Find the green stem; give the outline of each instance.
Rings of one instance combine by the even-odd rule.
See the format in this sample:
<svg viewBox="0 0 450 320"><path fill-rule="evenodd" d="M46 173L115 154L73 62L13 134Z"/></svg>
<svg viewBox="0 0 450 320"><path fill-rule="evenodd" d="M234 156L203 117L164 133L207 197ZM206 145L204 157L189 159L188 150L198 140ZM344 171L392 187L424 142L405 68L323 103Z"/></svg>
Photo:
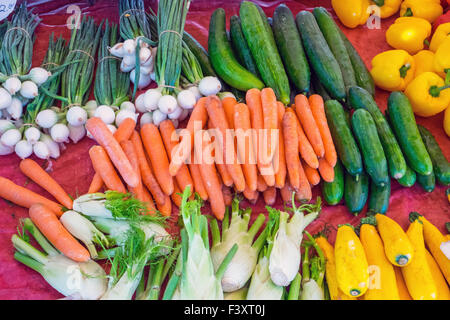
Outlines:
<svg viewBox="0 0 450 320"><path fill-rule="evenodd" d="M407 8L404 15L402 16L407 17L413 16L413 12L412 12L411 8Z"/></svg>
<svg viewBox="0 0 450 320"><path fill-rule="evenodd" d="M297 274L293 280L290 285L289 292L287 298L287 300L297 300L299 299L301 284L302 277L300 273L297 273Z"/></svg>
<svg viewBox="0 0 450 320"><path fill-rule="evenodd" d="M31 220L30 218L27 218L23 220L24 227L35 239L44 251L49 255L55 255L60 254L60 252L52 246L52 245L38 229Z"/></svg>
<svg viewBox="0 0 450 320"><path fill-rule="evenodd" d="M173 264L179 255L182 247L178 246L177 247L173 249L171 254L167 260L166 265L165 263L164 269L162 275L162 279L165 279L171 268Z"/></svg>
<svg viewBox="0 0 450 320"><path fill-rule="evenodd" d="M431 86L429 89L429 94L433 97L438 98L440 96L440 92L443 90L450 88L450 84L439 87L435 86Z"/></svg>
<svg viewBox="0 0 450 320"><path fill-rule="evenodd" d="M164 259L161 259L157 264L152 279L152 283L151 281L150 285L151 286L146 289L149 290L148 300L158 300L161 287L162 279L163 281L162 275L164 264Z"/></svg>
<svg viewBox="0 0 450 320"><path fill-rule="evenodd" d="M41 274L42 274L43 270L43 264L26 255L19 252L15 252L14 254L14 258L18 261L32 269L37 272Z"/></svg>
<svg viewBox="0 0 450 320"><path fill-rule="evenodd" d="M411 68L411 64L408 63L404 65L399 69L400 75L403 79L404 78L407 76L408 69L409 71Z"/></svg>
<svg viewBox="0 0 450 320"><path fill-rule="evenodd" d="M236 244L233 245L233 246L227 254L217 270L216 274L216 278L221 280L229 264L233 258L236 253L238 249L238 245Z"/></svg>
<svg viewBox="0 0 450 320"><path fill-rule="evenodd" d="M31 245L16 235L13 235L11 239L13 245L21 254L29 256L34 261L36 261L41 264L45 264L49 261L48 260L47 256L43 253L35 248Z"/></svg>
<svg viewBox="0 0 450 320"><path fill-rule="evenodd" d="M226 230L228 229L229 225L229 207L226 207L226 209L223 221L222 222L222 233Z"/></svg>
<svg viewBox="0 0 450 320"><path fill-rule="evenodd" d="M256 240L253 244L252 247L258 252L261 250L265 243L268 235L269 229L269 228L266 224L266 226L262 232L260 234Z"/></svg>
<svg viewBox="0 0 450 320"><path fill-rule="evenodd" d="M256 235L256 234L264 223L265 219L265 215L264 214L260 214L254 222L248 231L248 235L251 237L252 241Z"/></svg>
<svg viewBox="0 0 450 320"><path fill-rule="evenodd" d="M171 300L176 289L178 285L178 283L181 277L183 266L186 263L183 263L183 254L180 254L177 261L175 269L167 284L162 300Z"/></svg>
<svg viewBox="0 0 450 320"><path fill-rule="evenodd" d="M218 223L216 219L212 219L211 224L212 243L212 246L214 246L221 242L220 230L219 229Z"/></svg>
<svg viewBox="0 0 450 320"><path fill-rule="evenodd" d="M303 281L308 281L310 278L309 259L309 245L307 246L305 246L304 256L302 266Z"/></svg>

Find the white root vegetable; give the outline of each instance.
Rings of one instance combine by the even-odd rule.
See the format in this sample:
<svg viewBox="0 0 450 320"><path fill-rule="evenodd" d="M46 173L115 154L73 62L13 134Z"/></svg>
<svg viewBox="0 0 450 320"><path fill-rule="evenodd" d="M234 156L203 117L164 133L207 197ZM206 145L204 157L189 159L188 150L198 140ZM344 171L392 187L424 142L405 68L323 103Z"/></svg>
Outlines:
<svg viewBox="0 0 450 320"><path fill-rule="evenodd" d="M123 57L125 53L123 46L123 43L118 43L113 46L114 47L109 48L110 53L114 56L121 58L123 58Z"/></svg>
<svg viewBox="0 0 450 320"><path fill-rule="evenodd" d="M8 130L16 128L14 124L9 120L4 119L0 119L0 135L7 131Z"/></svg>
<svg viewBox="0 0 450 320"><path fill-rule="evenodd" d="M145 93L138 95L137 98L135 100L135 107L138 112L143 113L147 112L147 108L146 110L144 99L145 101Z"/></svg>
<svg viewBox="0 0 450 320"><path fill-rule="evenodd" d="M14 97L13 96L11 103L6 109L9 114L10 114L11 118L17 120L21 118L23 113L23 107L21 102L18 98Z"/></svg>
<svg viewBox="0 0 450 320"><path fill-rule="evenodd" d="M14 150L17 156L19 156L22 160L31 156L33 152L33 146L29 141L25 140L20 140L15 146Z"/></svg>
<svg viewBox="0 0 450 320"><path fill-rule="evenodd" d="M145 112L147 113L143 113L140 118L140 125L141 127L146 124L149 123L153 123L153 119L152 112Z"/></svg>
<svg viewBox="0 0 450 320"><path fill-rule="evenodd" d="M8 107L11 103L12 98L10 93L4 88L0 88L0 109L4 109Z"/></svg>
<svg viewBox="0 0 450 320"><path fill-rule="evenodd" d="M56 112L51 109L47 109L42 111L41 111L37 114L36 119L35 121L38 126L48 129L55 125L58 120L58 116L57 116Z"/></svg>
<svg viewBox="0 0 450 320"><path fill-rule="evenodd" d="M125 60L122 60L120 67L120 70L125 73L127 73L133 70L135 67L134 63L132 64L127 64L126 65Z"/></svg>
<svg viewBox="0 0 450 320"><path fill-rule="evenodd" d="M129 118L133 119L136 123L137 119L137 114L128 110L121 110L117 113L115 123L117 127L126 119Z"/></svg>
<svg viewBox="0 0 450 320"><path fill-rule="evenodd" d="M128 110L134 113L136 110L136 108L134 104L133 103L129 101L127 101L123 102L120 106L120 110Z"/></svg>
<svg viewBox="0 0 450 320"><path fill-rule="evenodd" d="M29 127L25 130L24 134L25 138L29 143L33 144L39 141L41 134L40 130L35 127Z"/></svg>
<svg viewBox="0 0 450 320"><path fill-rule="evenodd" d="M177 94L177 101L179 106L184 109L193 109L195 105L197 100L195 95L192 91L188 90L183 90Z"/></svg>
<svg viewBox="0 0 450 320"><path fill-rule="evenodd" d="M154 110L152 114L153 123L157 126L163 121L167 119L167 114L162 113L160 110Z"/></svg>
<svg viewBox="0 0 450 320"><path fill-rule="evenodd" d="M74 106L68 109L66 116L66 119L69 124L73 126L80 126L85 124L87 120L88 116L87 111L81 107L77 106Z"/></svg>
<svg viewBox="0 0 450 320"><path fill-rule="evenodd" d="M172 120L177 119L179 118L184 109L180 108L182 107L177 107L172 113L168 114L168 118Z"/></svg>
<svg viewBox="0 0 450 320"><path fill-rule="evenodd" d="M110 124L114 123L115 119L115 114L113 109L109 106L103 105L99 105L95 111L94 115L95 117L99 117L105 124Z"/></svg>
<svg viewBox="0 0 450 320"><path fill-rule="evenodd" d="M3 133L0 139L0 141L3 145L11 147L13 147L21 140L22 136L21 132L17 129L10 129Z"/></svg>
<svg viewBox="0 0 450 320"><path fill-rule="evenodd" d="M69 138L75 143L76 143L82 139L86 134L86 130L84 126L85 125L77 126L73 126L69 124L68 126L69 130Z"/></svg>
<svg viewBox="0 0 450 320"><path fill-rule="evenodd" d="M197 102L202 96L202 95L198 87L196 86L191 86L193 87L189 87L187 90L192 92L194 95L196 99Z"/></svg>
<svg viewBox="0 0 450 320"><path fill-rule="evenodd" d="M146 87L150 84L152 80L150 76L151 75L146 75L141 73L139 78L139 82L137 85L139 89L142 89ZM135 69L133 69L130 73L130 79L134 84L135 78Z"/></svg>
<svg viewBox="0 0 450 320"><path fill-rule="evenodd" d="M148 64L150 60L151 63L152 57L151 51L150 49L145 47L141 47L140 49L139 56L139 64L141 65Z"/></svg>
<svg viewBox="0 0 450 320"><path fill-rule="evenodd" d="M43 68L39 67L35 67L30 70L29 74L31 81L32 81L38 86L39 86L46 82L51 75L51 72L50 72Z"/></svg>
<svg viewBox="0 0 450 320"><path fill-rule="evenodd" d="M55 142L60 143L64 142L68 142L69 134L69 129L67 126L67 125L61 123L57 123L50 129L50 133L51 137Z"/></svg>
<svg viewBox="0 0 450 320"><path fill-rule="evenodd" d="M136 47L136 43L134 39L128 39L123 42L124 57L124 59L126 55L133 55L135 52Z"/></svg>
<svg viewBox="0 0 450 320"><path fill-rule="evenodd" d="M20 91L22 82L16 77L10 77L3 83L3 87L11 94L9 95L14 95L18 92Z"/></svg>
<svg viewBox="0 0 450 320"><path fill-rule="evenodd" d="M26 80L28 81L24 81L21 86L20 93L22 96L28 99L34 99L38 94L38 86L32 81Z"/></svg>
<svg viewBox="0 0 450 320"><path fill-rule="evenodd" d="M221 90L222 86L218 78L210 76L207 76L202 79L199 84L199 89L200 93L204 96L215 95Z"/></svg>
<svg viewBox="0 0 450 320"><path fill-rule="evenodd" d="M89 118L94 117L95 111L97 109L98 105L96 101L94 100L89 100L84 107L87 113Z"/></svg>
<svg viewBox="0 0 450 320"><path fill-rule="evenodd" d="M45 143L41 141L37 141L33 146L33 152L38 158L43 159L49 159L50 155L50 153L49 149Z"/></svg>
<svg viewBox="0 0 450 320"><path fill-rule="evenodd" d="M162 113L169 114L173 112L178 106L178 104L176 98L170 95L163 95L158 101L158 108Z"/></svg>
<svg viewBox="0 0 450 320"><path fill-rule="evenodd" d="M158 102L162 95L159 89L150 89L145 92L144 97L144 105L147 111L153 111L157 109L158 107Z"/></svg>
<svg viewBox="0 0 450 320"><path fill-rule="evenodd" d="M149 65L151 66L141 66L140 69L140 73L141 75L145 75L151 78L149 79L151 80L155 80L153 79L152 79L150 75L153 71L153 65Z"/></svg>
<svg viewBox="0 0 450 320"><path fill-rule="evenodd" d="M0 156L12 154L14 151L14 147L6 146L0 143Z"/></svg>
<svg viewBox="0 0 450 320"><path fill-rule="evenodd" d="M55 159L60 157L60 148L59 144L52 139L49 135L45 134L41 134L41 139L40 139L46 146L48 150L49 154L50 157Z"/></svg>

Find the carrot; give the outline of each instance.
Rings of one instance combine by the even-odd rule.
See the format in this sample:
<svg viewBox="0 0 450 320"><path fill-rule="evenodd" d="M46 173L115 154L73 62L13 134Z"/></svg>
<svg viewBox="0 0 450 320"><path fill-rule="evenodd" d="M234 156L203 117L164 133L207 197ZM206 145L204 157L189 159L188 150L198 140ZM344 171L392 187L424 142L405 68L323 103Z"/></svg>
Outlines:
<svg viewBox="0 0 450 320"><path fill-rule="evenodd" d="M298 189L295 195L296 200L301 201L310 201L312 198L312 191L311 186L306 176L306 174L300 161L299 163L299 189Z"/></svg>
<svg viewBox="0 0 450 320"><path fill-rule="evenodd" d="M153 198L152 197L150 193L144 185L142 188L143 198L146 205L147 206L148 214L152 215L156 214L156 209Z"/></svg>
<svg viewBox="0 0 450 320"><path fill-rule="evenodd" d="M266 205L270 205L269 206L274 204L276 200L276 196L277 192L276 193L276 188L272 186L273 187L268 187L263 193L264 200Z"/></svg>
<svg viewBox="0 0 450 320"><path fill-rule="evenodd" d="M297 191L300 187L300 178L299 169L301 166L298 149L297 123L295 119L295 114L291 112L286 112L283 118L283 134L285 142L285 150L286 164L290 183L292 187Z"/></svg>
<svg viewBox="0 0 450 320"><path fill-rule="evenodd" d="M279 127L278 134L279 138L278 145L278 150L276 154L273 159L273 165L275 173L275 185L277 188L281 188L284 186L287 172L286 165L285 155L284 140L282 129L282 121L285 111L285 106L281 102L277 102L277 107L278 129Z"/></svg>
<svg viewBox="0 0 450 320"><path fill-rule="evenodd" d="M138 132L135 130L131 136L131 141L135 149L139 164L140 173L142 181L148 189L152 195L156 203L162 205L164 204L165 198L164 192L162 190L153 174L145 153L141 138Z"/></svg>
<svg viewBox="0 0 450 320"><path fill-rule="evenodd" d="M138 185L139 181L137 174L133 169L130 163L125 154L111 132L103 122L100 118L94 117L88 120L86 124L86 128L92 135L95 139L106 151L108 155L112 162L119 172L121 176L128 185L135 187Z"/></svg>
<svg viewBox="0 0 450 320"><path fill-rule="evenodd" d="M165 198L164 204L156 204L158 211L164 216L170 216L172 212L172 202L170 196L164 194Z"/></svg>
<svg viewBox="0 0 450 320"><path fill-rule="evenodd" d="M131 193L139 200L144 201L143 189L143 185L140 173L139 163L137 157L137 155L132 142L129 140L125 140L120 143L121 146L128 158L133 167L134 170L138 173L139 179L139 183L137 187L130 187L128 188Z"/></svg>
<svg viewBox="0 0 450 320"><path fill-rule="evenodd" d="M319 162L317 157L311 144L306 136L294 110L291 108L286 108L286 112L292 112L295 116L297 124L297 129L299 145L299 151L301 156L310 167L317 169L319 165ZM286 144L285 147L286 149Z"/></svg>
<svg viewBox="0 0 450 320"><path fill-rule="evenodd" d="M171 120L166 120L160 123L159 128L167 153L170 162L173 150L176 144L171 137L176 134L176 130ZM175 178L180 190L183 191L188 186L190 186L192 191L193 185L193 181L187 165L183 163L176 175Z"/></svg>
<svg viewBox="0 0 450 320"><path fill-rule="evenodd" d="M218 171L223 183L227 186L232 186L234 182L232 178L227 169L226 165L219 160L219 161L215 163L216 165L217 171ZM215 140L215 138L218 133L215 128L213 128L211 123L209 120L208 125L208 129L211 130L210 132L214 138L212 141L216 141ZM215 149L220 148L220 144L219 142L215 142L215 146L217 146L214 148L212 156L213 156L215 160Z"/></svg>
<svg viewBox="0 0 450 320"><path fill-rule="evenodd" d="M97 192L102 188L104 184L100 175L101 174L95 173L92 180L87 193L95 193Z"/></svg>
<svg viewBox="0 0 450 320"><path fill-rule="evenodd" d="M194 188L195 192L199 194L200 198L204 200L204 201L208 200L208 194L205 187L203 182L198 164L191 163L190 165L189 163L189 167L194 183Z"/></svg>
<svg viewBox="0 0 450 320"><path fill-rule="evenodd" d="M263 127L267 133L267 144L264 157L268 157L268 160L272 162L273 156L277 142L272 143L272 138L275 134L278 129L278 112L277 101L276 96L272 88L268 87L261 90L261 98L263 117Z"/></svg>
<svg viewBox="0 0 450 320"><path fill-rule="evenodd" d="M222 191L225 205L227 206L231 206L233 198L231 190L228 186L222 185Z"/></svg>
<svg viewBox="0 0 450 320"><path fill-rule="evenodd" d="M235 128L234 123L234 118L235 106L237 103L236 99L233 97L225 97L222 101L223 108L225 112L229 126L232 130L233 129Z"/></svg>
<svg viewBox="0 0 450 320"><path fill-rule="evenodd" d="M170 196L173 202L178 208L181 206L182 200L181 194L182 192L179 187L177 183L178 182L174 182L174 191Z"/></svg>
<svg viewBox="0 0 450 320"><path fill-rule="evenodd" d="M316 123L314 118L307 98L305 95L300 94L295 97L295 110L299 119L312 146L317 156L320 158L324 156L325 152L324 146L322 140L319 129Z"/></svg>
<svg viewBox="0 0 450 320"><path fill-rule="evenodd" d="M29 210L30 217L33 222L42 233L55 247L57 249L67 257L78 262L87 262L90 258L89 251L84 247L66 230L53 211L53 210L42 204L33 204Z"/></svg>
<svg viewBox="0 0 450 320"><path fill-rule="evenodd" d="M243 192L244 197L247 199L251 201L257 199L259 192L256 190L251 190L246 184L246 188Z"/></svg>
<svg viewBox="0 0 450 320"><path fill-rule="evenodd" d="M136 122L131 118L127 118L122 121L122 122L117 129L113 135L114 137L119 143L123 141L129 140L136 127Z"/></svg>
<svg viewBox="0 0 450 320"><path fill-rule="evenodd" d="M1 197L17 205L27 208L29 208L33 205L39 203L43 204L54 212L58 216L62 216L62 207L61 205L42 196L34 192L16 184L10 180L4 177L0 177L0 197Z"/></svg>
<svg viewBox="0 0 450 320"><path fill-rule="evenodd" d="M314 186L320 183L321 178L317 169L312 168L307 164L303 161L302 160L302 164L304 168L305 172L306 175L309 183Z"/></svg>
<svg viewBox="0 0 450 320"><path fill-rule="evenodd" d="M260 132L264 127L264 121L262 107L261 94L260 90L254 88L247 91L246 96L246 102L250 112L251 121L251 125L255 132L253 142L257 164L259 170L262 175L268 186L272 186L275 185L275 179L271 163L264 163L261 156L263 152L262 150L262 145L260 145Z"/></svg>
<svg viewBox="0 0 450 320"><path fill-rule="evenodd" d="M127 191L120 178L115 170L113 165L107 153L103 147L97 145L90 148L89 153L93 166L96 172L99 173L107 188L107 189L117 191L122 193L126 193Z"/></svg>
<svg viewBox="0 0 450 320"><path fill-rule="evenodd" d="M337 160L337 155L334 143L331 135L326 116L324 107L324 103L323 99L320 95L314 94L309 97L309 103L312 114L318 127L323 144L325 153L324 156L327 161L331 167L335 167Z"/></svg>
<svg viewBox="0 0 450 320"><path fill-rule="evenodd" d="M290 204L292 200L293 189L288 180L286 180L285 184L280 190L280 192L283 202L288 203Z"/></svg>
<svg viewBox="0 0 450 320"><path fill-rule="evenodd" d="M241 192L245 189L245 180L243 172L241 166L237 163L236 154L234 147L234 144L230 144L233 150L228 150L227 142L225 137L227 137L227 130L229 127L224 110L223 110L220 99L215 96L210 96L207 98L206 107L209 118L213 127L217 129L222 134L223 140L221 143L223 151L223 154L228 172L232 178L235 185L238 191ZM227 163L230 162L227 158L232 151L231 157L232 155L234 160L232 163Z"/></svg>
<svg viewBox="0 0 450 320"><path fill-rule="evenodd" d="M264 179L261 175L258 175L257 180L257 191L262 192L264 192L268 187L265 180Z"/></svg>
<svg viewBox="0 0 450 320"><path fill-rule="evenodd" d="M153 124L148 123L144 125L141 129L141 134L143 143L151 162L151 163L155 177L164 193L169 196L172 194L174 188L173 183L173 178L169 172L169 162L167 154L159 131L157 127Z"/></svg>
<svg viewBox="0 0 450 320"><path fill-rule="evenodd" d="M189 118L186 128L188 136L183 137L178 145L174 149L173 155L178 155L170 161L169 172L174 177L178 171L183 163L189 158L193 150L194 146L194 137L195 131L204 128L207 122L208 118L208 114L206 110L206 103L207 97L201 97L197 102Z"/></svg>
<svg viewBox="0 0 450 320"><path fill-rule="evenodd" d="M325 158L321 158L320 160L319 158L319 171L322 178L327 182L333 182L334 180L334 169L328 162Z"/></svg>
<svg viewBox="0 0 450 320"><path fill-rule="evenodd" d="M257 176L258 174L254 152L253 140L251 129L250 113L247 105L241 103L234 106L234 115L235 133L237 137L237 147L239 159L242 164L243 172L245 177L246 183L251 190L256 190L257 186ZM247 140L247 133L250 133Z"/></svg>
<svg viewBox="0 0 450 320"><path fill-rule="evenodd" d="M68 209L72 209L73 201L60 185L37 163L33 160L29 159L25 159L20 162L20 169L25 175L52 195L60 203Z"/></svg>

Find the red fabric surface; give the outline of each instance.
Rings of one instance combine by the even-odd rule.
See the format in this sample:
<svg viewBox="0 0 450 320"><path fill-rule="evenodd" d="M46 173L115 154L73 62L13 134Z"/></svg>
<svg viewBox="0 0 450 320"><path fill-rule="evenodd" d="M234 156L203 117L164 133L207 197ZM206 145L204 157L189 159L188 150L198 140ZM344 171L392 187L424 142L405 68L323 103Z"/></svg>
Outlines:
<svg viewBox="0 0 450 320"><path fill-rule="evenodd" d="M14 250L9 239L15 232L20 219L28 215L26 209L11 205L0 199L0 299L52 299L61 298L60 294L50 287L39 274L15 261L13 257ZM50 33L61 34L68 40L70 31L65 25L70 13L66 12L70 5L78 5L83 13L94 17L98 23L105 18L118 23L118 9L116 1L99 0L91 8L86 1L79 1L41 0L33 1L29 0L29 5L44 19L36 31L37 35L33 59L33 65L40 65L46 51ZM423 214L444 233L444 222L450 221L450 207L445 194L445 187L439 186L431 193L426 193L417 185L411 188L403 188L393 180L390 205L387 215L393 218L406 228L408 224L408 215L410 211L417 211ZM87 137L77 144L69 144L59 159L53 161L51 174L72 197L86 193L94 172L88 156L88 148L96 143ZM191 4L185 29L192 34L206 47L210 14L215 8L222 7L226 10L227 18L234 14L238 14L240 1L236 0L195 0ZM344 32L355 46L366 63L370 66L370 60L379 52L389 49L384 36L386 28L393 22L394 17L381 21L381 29L368 30L366 26L355 29L348 29L340 25ZM312 233L320 231L326 223L335 227L339 224L348 223L356 225L364 214L364 210L358 217L353 217L342 203L333 207L325 206L319 218L306 229ZM290 1L257 1L270 17L279 3L285 3L296 15L300 10L309 9L315 6L323 6L331 10L330 1L318 0ZM442 129L443 113L430 118L417 118L417 122L431 130L449 160L450 157L450 140ZM0 175L13 180L17 184L24 185L28 179L18 170L20 159L14 155L0 157ZM378 90L376 100L382 111L386 108L388 93ZM262 195L256 204L252 206L254 215L265 211ZM27 184L27 188L46 196L52 197L33 182ZM320 194L320 187L315 187L313 192L314 198ZM146 1L147 5L156 9L156 1ZM276 207L282 208L281 198L278 194ZM335 231L331 233L330 241L334 243ZM243 200L242 206L249 206L247 202ZM176 217L178 213L176 208L172 216ZM206 205L204 213L210 212ZM40 163L44 161L33 158Z"/></svg>

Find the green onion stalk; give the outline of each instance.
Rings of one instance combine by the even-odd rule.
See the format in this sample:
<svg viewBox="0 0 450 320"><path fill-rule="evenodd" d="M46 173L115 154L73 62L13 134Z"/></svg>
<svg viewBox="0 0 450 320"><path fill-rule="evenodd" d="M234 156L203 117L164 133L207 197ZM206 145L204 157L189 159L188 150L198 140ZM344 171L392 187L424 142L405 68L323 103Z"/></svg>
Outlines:
<svg viewBox="0 0 450 320"><path fill-rule="evenodd" d="M301 295L300 296L300 300L325 300L325 283L324 279L325 275L325 257L322 251L312 236L306 231L304 231L310 241L306 241L303 245L305 249L302 265L302 274L303 274ZM312 257L309 256L311 249L314 249L317 254Z"/></svg>
<svg viewBox="0 0 450 320"><path fill-rule="evenodd" d="M22 220L22 224L18 229L18 234L14 234L11 239L13 245L16 250L14 254L15 259L39 273L52 287L65 296L73 299L92 300L96 300L103 296L107 288L107 276L102 267L92 260L85 262L76 262L66 257L51 245L42 233L38 229L29 218ZM44 251L44 252L37 249L30 244L30 237L28 233L32 236Z"/></svg>

